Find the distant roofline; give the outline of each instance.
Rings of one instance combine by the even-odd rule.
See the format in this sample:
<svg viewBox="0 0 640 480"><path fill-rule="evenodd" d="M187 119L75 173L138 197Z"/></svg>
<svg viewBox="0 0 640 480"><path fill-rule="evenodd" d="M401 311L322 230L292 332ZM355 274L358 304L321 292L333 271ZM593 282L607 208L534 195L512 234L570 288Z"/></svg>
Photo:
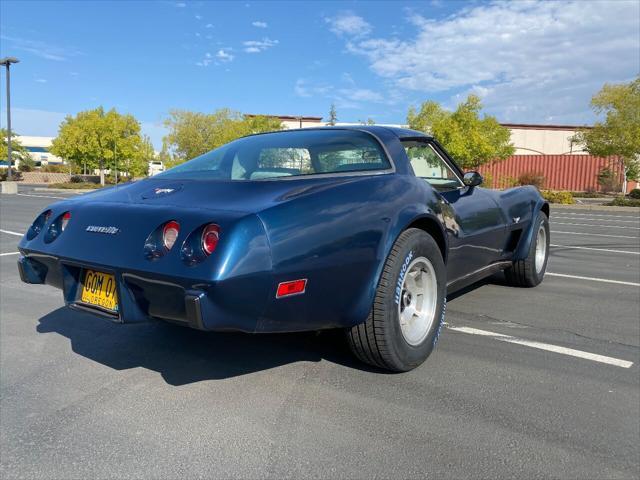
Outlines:
<svg viewBox="0 0 640 480"><path fill-rule="evenodd" d="M259 117L276 118L283 121L310 121L321 122L323 117L311 116L280 115L260 114L244 114L245 116L250 117Z"/></svg>
<svg viewBox="0 0 640 480"><path fill-rule="evenodd" d="M507 128L516 129L543 130L569 130L588 129L592 129L594 126L580 125L556 125L534 124L503 123L500 123L500 125Z"/></svg>

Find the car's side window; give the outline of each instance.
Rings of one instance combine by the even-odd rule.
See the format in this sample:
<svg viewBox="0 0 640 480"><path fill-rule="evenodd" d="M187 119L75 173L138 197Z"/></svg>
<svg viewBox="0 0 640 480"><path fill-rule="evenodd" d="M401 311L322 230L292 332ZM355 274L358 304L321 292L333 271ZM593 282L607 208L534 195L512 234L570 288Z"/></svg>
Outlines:
<svg viewBox="0 0 640 480"><path fill-rule="evenodd" d="M403 145L409 159L414 172L417 177L424 179L437 189L455 189L463 185L459 178L452 169L433 148L430 144L418 141L403 141Z"/></svg>

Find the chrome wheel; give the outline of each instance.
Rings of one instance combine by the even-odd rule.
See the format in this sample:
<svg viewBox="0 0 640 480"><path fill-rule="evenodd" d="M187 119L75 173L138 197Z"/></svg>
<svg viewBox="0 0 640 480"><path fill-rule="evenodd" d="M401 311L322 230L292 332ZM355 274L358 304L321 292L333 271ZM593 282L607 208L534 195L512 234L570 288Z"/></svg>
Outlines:
<svg viewBox="0 0 640 480"><path fill-rule="evenodd" d="M433 324L437 305L437 281L434 267L426 257L418 257L411 262L402 281L401 294L398 310L401 332L406 342L412 346L416 346L422 343L428 334Z"/></svg>
<svg viewBox="0 0 640 480"><path fill-rule="evenodd" d="M544 223L541 223L537 234L535 256L535 265L536 273L541 273L545 262L547 249L547 236L546 231L544 227Z"/></svg>

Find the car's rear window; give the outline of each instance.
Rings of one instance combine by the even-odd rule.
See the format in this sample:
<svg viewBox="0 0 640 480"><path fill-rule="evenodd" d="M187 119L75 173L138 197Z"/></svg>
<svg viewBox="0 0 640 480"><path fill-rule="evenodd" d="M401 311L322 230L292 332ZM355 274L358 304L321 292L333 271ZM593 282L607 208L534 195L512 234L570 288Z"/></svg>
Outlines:
<svg viewBox="0 0 640 480"><path fill-rule="evenodd" d="M261 180L303 176L308 175L383 170L392 168L383 150L375 138L366 132L328 129L270 133L242 138L230 143L162 173L158 177L241 180Z"/></svg>

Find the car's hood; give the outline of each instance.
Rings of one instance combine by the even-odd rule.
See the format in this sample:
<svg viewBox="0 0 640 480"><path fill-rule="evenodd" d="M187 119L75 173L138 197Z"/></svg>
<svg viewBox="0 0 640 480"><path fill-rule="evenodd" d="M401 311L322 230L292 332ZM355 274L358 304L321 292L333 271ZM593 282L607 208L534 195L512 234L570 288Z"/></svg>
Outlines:
<svg viewBox="0 0 640 480"><path fill-rule="evenodd" d="M307 195L343 184L363 180L363 176L328 177L288 180L240 181L156 179L152 178L99 190L75 197L74 202L108 202L147 205L180 207L255 213L275 205L303 195Z"/></svg>

